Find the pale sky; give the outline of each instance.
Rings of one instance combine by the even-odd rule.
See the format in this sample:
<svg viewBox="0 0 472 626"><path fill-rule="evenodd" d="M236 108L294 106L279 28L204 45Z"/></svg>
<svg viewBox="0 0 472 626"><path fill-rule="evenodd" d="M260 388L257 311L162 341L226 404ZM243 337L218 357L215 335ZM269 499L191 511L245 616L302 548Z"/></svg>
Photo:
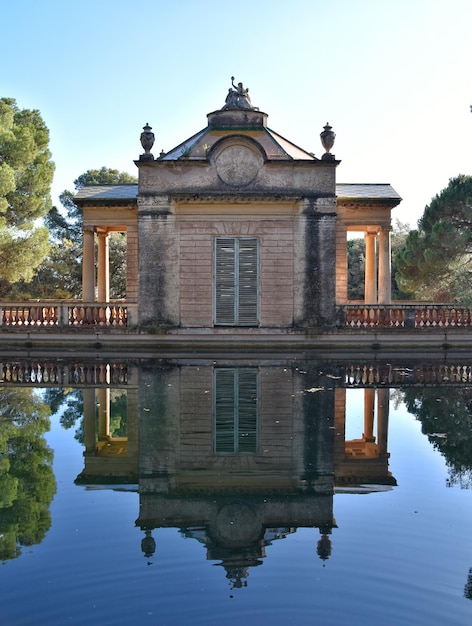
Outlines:
<svg viewBox="0 0 472 626"><path fill-rule="evenodd" d="M269 115L268 126L319 157L323 153L318 135L328 121L338 135L332 152L342 161L337 172L338 183L390 183L404 199L393 216L415 228L426 204L458 174L472 174L472 2L468 0L245 0L139 0L4 0L1 7L2 61L0 68L0 96L16 98L19 107L39 109L50 131L50 148L57 168L52 191L54 203L62 189L73 189L73 180L88 169L105 166L137 174L133 161L142 151L138 137L148 121L156 135L154 154L171 149L207 125L207 113L222 108L232 75L250 89L252 104Z"/></svg>

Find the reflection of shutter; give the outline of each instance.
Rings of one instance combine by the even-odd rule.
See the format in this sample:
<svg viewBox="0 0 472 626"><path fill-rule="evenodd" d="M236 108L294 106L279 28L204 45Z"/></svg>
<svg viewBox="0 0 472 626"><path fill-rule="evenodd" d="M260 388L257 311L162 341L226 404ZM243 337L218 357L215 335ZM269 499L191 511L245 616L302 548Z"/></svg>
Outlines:
<svg viewBox="0 0 472 626"><path fill-rule="evenodd" d="M238 417L237 450L241 453L254 453L257 449L257 370L253 369L236 369L238 380L237 388L238 392L237 415Z"/></svg>
<svg viewBox="0 0 472 626"><path fill-rule="evenodd" d="M258 321L258 240L254 238L216 238L215 243L215 323L223 325L256 325Z"/></svg>
<svg viewBox="0 0 472 626"><path fill-rule="evenodd" d="M214 408L215 430L215 453L219 454L244 453L255 453L257 449L257 368L219 368L214 370Z"/></svg>
<svg viewBox="0 0 472 626"><path fill-rule="evenodd" d="M230 369L215 369L214 386L215 440L215 453L230 453L234 452L234 438L235 434L234 411L234 370Z"/></svg>

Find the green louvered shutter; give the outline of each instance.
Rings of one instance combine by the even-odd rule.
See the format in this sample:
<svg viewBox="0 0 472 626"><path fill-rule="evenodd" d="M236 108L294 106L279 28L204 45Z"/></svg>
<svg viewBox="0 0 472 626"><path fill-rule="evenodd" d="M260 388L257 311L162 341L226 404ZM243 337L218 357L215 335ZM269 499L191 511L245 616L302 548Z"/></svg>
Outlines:
<svg viewBox="0 0 472 626"><path fill-rule="evenodd" d="M216 454L257 453L257 423L258 419L257 402L257 368L215 368L214 373L214 446Z"/></svg>
<svg viewBox="0 0 472 626"><path fill-rule="evenodd" d="M215 243L215 325L234 325L253 326L258 324L258 238L216 238Z"/></svg>

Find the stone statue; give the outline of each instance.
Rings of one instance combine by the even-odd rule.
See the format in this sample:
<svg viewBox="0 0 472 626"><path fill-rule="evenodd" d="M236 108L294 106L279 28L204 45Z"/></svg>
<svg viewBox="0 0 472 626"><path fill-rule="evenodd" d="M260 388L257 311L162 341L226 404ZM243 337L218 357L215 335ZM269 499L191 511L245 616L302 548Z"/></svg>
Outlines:
<svg viewBox="0 0 472 626"><path fill-rule="evenodd" d="M249 95L249 89L244 87L242 81L235 85L234 80L234 75L231 78L232 87L228 91L223 110L232 110L236 109L253 110L257 110L257 108L252 106Z"/></svg>

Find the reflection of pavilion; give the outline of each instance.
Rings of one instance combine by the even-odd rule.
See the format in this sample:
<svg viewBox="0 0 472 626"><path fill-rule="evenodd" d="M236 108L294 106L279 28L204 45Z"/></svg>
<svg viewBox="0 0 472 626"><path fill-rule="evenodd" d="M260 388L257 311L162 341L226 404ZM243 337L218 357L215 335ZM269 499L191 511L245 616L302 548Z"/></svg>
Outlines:
<svg viewBox="0 0 472 626"><path fill-rule="evenodd" d="M138 387L127 388L128 436L117 438L110 433L110 389L84 389L85 440L84 469L78 480L83 483L139 481L140 509L137 523L145 532L141 548L148 559L157 549L152 533L155 528L174 527L205 545L208 560L219 560L234 587L245 586L250 567L261 565L268 545L301 527L318 528L320 536L314 549L322 560L329 558L331 551L330 533L335 524L333 516L334 485L396 484L388 470L387 435L389 389L365 389L354 392L364 394L364 432L362 438L345 442L346 394L325 366L322 373L314 364L302 370L295 366L270 364L249 366L184 363L145 363L139 368ZM374 436L375 412L377 416L377 436Z"/></svg>

